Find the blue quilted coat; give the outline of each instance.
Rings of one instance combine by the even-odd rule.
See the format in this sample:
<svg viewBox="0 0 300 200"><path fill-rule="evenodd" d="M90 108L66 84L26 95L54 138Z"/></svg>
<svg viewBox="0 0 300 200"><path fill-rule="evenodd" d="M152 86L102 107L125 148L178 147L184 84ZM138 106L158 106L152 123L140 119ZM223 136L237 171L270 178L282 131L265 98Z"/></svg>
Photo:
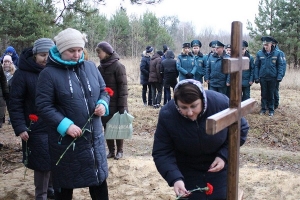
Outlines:
<svg viewBox="0 0 300 200"><path fill-rule="evenodd" d="M46 68L40 74L38 81L36 95L36 105L39 116L47 123L48 127L50 153L53 176L53 183L55 188L79 188L100 185L108 176L108 170L105 147L105 141L102 126L101 118L95 115L93 116L92 120L88 122L89 117L93 114L97 104L102 103L106 108L106 116L108 112L109 97L105 91L105 83L94 63L83 60L83 56L78 62L68 61L62 60L55 45L50 51ZM73 138L66 134L67 129L72 123L82 128L85 126L84 134L76 140L57 165L56 164L62 154L73 140Z"/></svg>

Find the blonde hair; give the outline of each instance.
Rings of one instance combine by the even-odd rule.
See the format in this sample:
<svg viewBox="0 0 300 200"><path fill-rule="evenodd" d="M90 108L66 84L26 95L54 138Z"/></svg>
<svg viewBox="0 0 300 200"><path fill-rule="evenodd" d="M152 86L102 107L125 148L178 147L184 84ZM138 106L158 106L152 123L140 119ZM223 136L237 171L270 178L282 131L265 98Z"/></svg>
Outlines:
<svg viewBox="0 0 300 200"><path fill-rule="evenodd" d="M88 52L86 48L83 49L84 56L84 60L89 60L89 56Z"/></svg>

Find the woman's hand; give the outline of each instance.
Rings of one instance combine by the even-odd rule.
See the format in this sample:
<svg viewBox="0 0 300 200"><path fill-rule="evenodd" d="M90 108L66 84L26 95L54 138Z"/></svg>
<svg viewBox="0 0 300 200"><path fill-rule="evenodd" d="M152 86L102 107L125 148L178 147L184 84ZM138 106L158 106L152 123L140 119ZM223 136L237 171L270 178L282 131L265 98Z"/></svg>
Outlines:
<svg viewBox="0 0 300 200"><path fill-rule="evenodd" d="M186 190L184 182L181 180L179 180L175 182L174 185L174 191L176 195L177 196L186 197L190 195L191 193L187 190Z"/></svg>
<svg viewBox="0 0 300 200"><path fill-rule="evenodd" d="M106 111L106 110L103 104L98 104L95 109L94 114L100 117L104 115Z"/></svg>
<svg viewBox="0 0 300 200"><path fill-rule="evenodd" d="M81 136L82 132L81 128L75 125L76 124L71 124L67 130L66 134L67 134L74 138L79 137Z"/></svg>
<svg viewBox="0 0 300 200"><path fill-rule="evenodd" d="M22 140L27 141L29 138L29 136L27 132L25 131L19 134L19 136L20 136Z"/></svg>
<svg viewBox="0 0 300 200"><path fill-rule="evenodd" d="M225 165L225 164L224 160L219 157L216 157L213 163L211 164L209 169L208 172L217 172L223 169Z"/></svg>

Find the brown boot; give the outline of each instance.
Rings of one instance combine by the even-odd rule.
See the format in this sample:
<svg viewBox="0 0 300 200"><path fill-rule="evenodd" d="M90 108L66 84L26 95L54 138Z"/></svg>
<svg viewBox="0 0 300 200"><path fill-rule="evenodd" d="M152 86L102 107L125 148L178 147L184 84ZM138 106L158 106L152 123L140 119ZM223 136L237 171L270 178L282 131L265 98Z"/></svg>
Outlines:
<svg viewBox="0 0 300 200"><path fill-rule="evenodd" d="M108 156L107 154L107 158L114 158L115 156L115 151L114 140L106 140L109 151Z"/></svg>
<svg viewBox="0 0 300 200"><path fill-rule="evenodd" d="M120 140L116 140L117 148L117 153L115 157L113 158L116 160L118 160L123 157L123 141L125 140L122 139Z"/></svg>

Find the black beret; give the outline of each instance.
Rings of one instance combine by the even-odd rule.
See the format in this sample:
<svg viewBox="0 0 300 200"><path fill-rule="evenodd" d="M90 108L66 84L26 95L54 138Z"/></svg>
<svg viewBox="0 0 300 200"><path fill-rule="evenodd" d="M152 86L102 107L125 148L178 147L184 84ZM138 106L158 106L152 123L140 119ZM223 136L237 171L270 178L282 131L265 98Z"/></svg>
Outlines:
<svg viewBox="0 0 300 200"><path fill-rule="evenodd" d="M190 48L190 46L191 48L190 43L183 43L182 48L186 48L186 47Z"/></svg>
<svg viewBox="0 0 300 200"><path fill-rule="evenodd" d="M191 43L191 47L196 46L202 47L202 43L198 40L193 40Z"/></svg>
<svg viewBox="0 0 300 200"><path fill-rule="evenodd" d="M163 52L159 50L160 51L155 52L161 56L165 55L164 54Z"/></svg>

